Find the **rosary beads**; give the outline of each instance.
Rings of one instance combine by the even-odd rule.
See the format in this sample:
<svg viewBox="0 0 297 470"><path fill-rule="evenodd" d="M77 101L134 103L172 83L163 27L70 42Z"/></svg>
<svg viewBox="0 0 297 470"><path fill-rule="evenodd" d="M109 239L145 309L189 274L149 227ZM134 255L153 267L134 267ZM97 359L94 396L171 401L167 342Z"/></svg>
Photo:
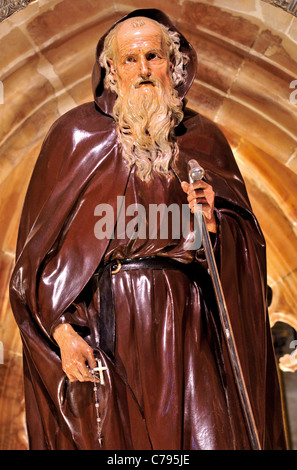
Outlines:
<svg viewBox="0 0 297 470"><path fill-rule="evenodd" d="M95 406L96 417L97 431L99 446L102 447L103 440L102 431L102 419L100 415L100 407L99 388L105 386L103 371L108 369L105 367L103 367L100 359L96 359L97 363L97 367L96 367L91 371L93 376L93 386Z"/></svg>

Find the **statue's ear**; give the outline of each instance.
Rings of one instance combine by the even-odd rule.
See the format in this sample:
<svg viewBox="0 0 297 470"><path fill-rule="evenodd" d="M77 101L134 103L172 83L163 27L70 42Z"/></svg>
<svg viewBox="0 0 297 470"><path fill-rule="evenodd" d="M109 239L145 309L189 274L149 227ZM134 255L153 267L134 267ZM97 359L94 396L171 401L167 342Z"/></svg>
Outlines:
<svg viewBox="0 0 297 470"><path fill-rule="evenodd" d="M114 61L111 59L107 59L107 62L110 68L110 71L113 77L114 79L115 77L116 71Z"/></svg>

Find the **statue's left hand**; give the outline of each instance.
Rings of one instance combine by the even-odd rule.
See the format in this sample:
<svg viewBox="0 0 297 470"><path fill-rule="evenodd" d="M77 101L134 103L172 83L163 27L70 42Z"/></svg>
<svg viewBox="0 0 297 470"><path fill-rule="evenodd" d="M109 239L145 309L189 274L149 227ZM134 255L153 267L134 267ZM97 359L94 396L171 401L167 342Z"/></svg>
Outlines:
<svg viewBox="0 0 297 470"><path fill-rule="evenodd" d="M190 184L185 181L181 183L182 188L187 195L187 199L192 213L194 212L194 206L197 204L201 204L203 213L205 217L206 224L208 231L216 233L217 229L216 225L216 221L214 213L214 208L215 194L213 189L211 185L202 180L197 180Z"/></svg>

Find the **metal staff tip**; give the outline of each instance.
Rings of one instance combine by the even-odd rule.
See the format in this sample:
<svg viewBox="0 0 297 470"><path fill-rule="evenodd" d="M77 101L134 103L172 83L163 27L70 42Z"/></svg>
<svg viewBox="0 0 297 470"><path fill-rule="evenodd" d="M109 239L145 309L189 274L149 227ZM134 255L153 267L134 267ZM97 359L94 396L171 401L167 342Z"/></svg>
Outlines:
<svg viewBox="0 0 297 470"><path fill-rule="evenodd" d="M196 160L193 159L188 162L188 171L190 183L192 183L197 180L201 180L204 177L205 173L204 169L202 168Z"/></svg>

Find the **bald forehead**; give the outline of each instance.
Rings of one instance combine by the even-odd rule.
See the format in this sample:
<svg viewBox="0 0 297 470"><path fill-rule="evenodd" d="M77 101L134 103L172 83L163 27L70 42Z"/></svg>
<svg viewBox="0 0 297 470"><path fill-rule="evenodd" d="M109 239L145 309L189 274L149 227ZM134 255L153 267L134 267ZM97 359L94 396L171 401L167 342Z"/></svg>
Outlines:
<svg viewBox="0 0 297 470"><path fill-rule="evenodd" d="M158 22L155 21L149 18L143 17L136 17L134 18L130 18L125 20L118 25L117 34L118 35L122 33L122 34L129 31L139 29L146 30L150 29L151 31L155 31L155 33L159 33L161 36L161 28Z"/></svg>
<svg viewBox="0 0 297 470"><path fill-rule="evenodd" d="M159 24L153 20L143 17L137 17L128 19L119 24L115 36L115 49L116 55L121 52L122 49L133 45L135 47L139 46L143 43L145 43L153 41L154 43L159 45L158 48L162 49L164 45L162 30Z"/></svg>

